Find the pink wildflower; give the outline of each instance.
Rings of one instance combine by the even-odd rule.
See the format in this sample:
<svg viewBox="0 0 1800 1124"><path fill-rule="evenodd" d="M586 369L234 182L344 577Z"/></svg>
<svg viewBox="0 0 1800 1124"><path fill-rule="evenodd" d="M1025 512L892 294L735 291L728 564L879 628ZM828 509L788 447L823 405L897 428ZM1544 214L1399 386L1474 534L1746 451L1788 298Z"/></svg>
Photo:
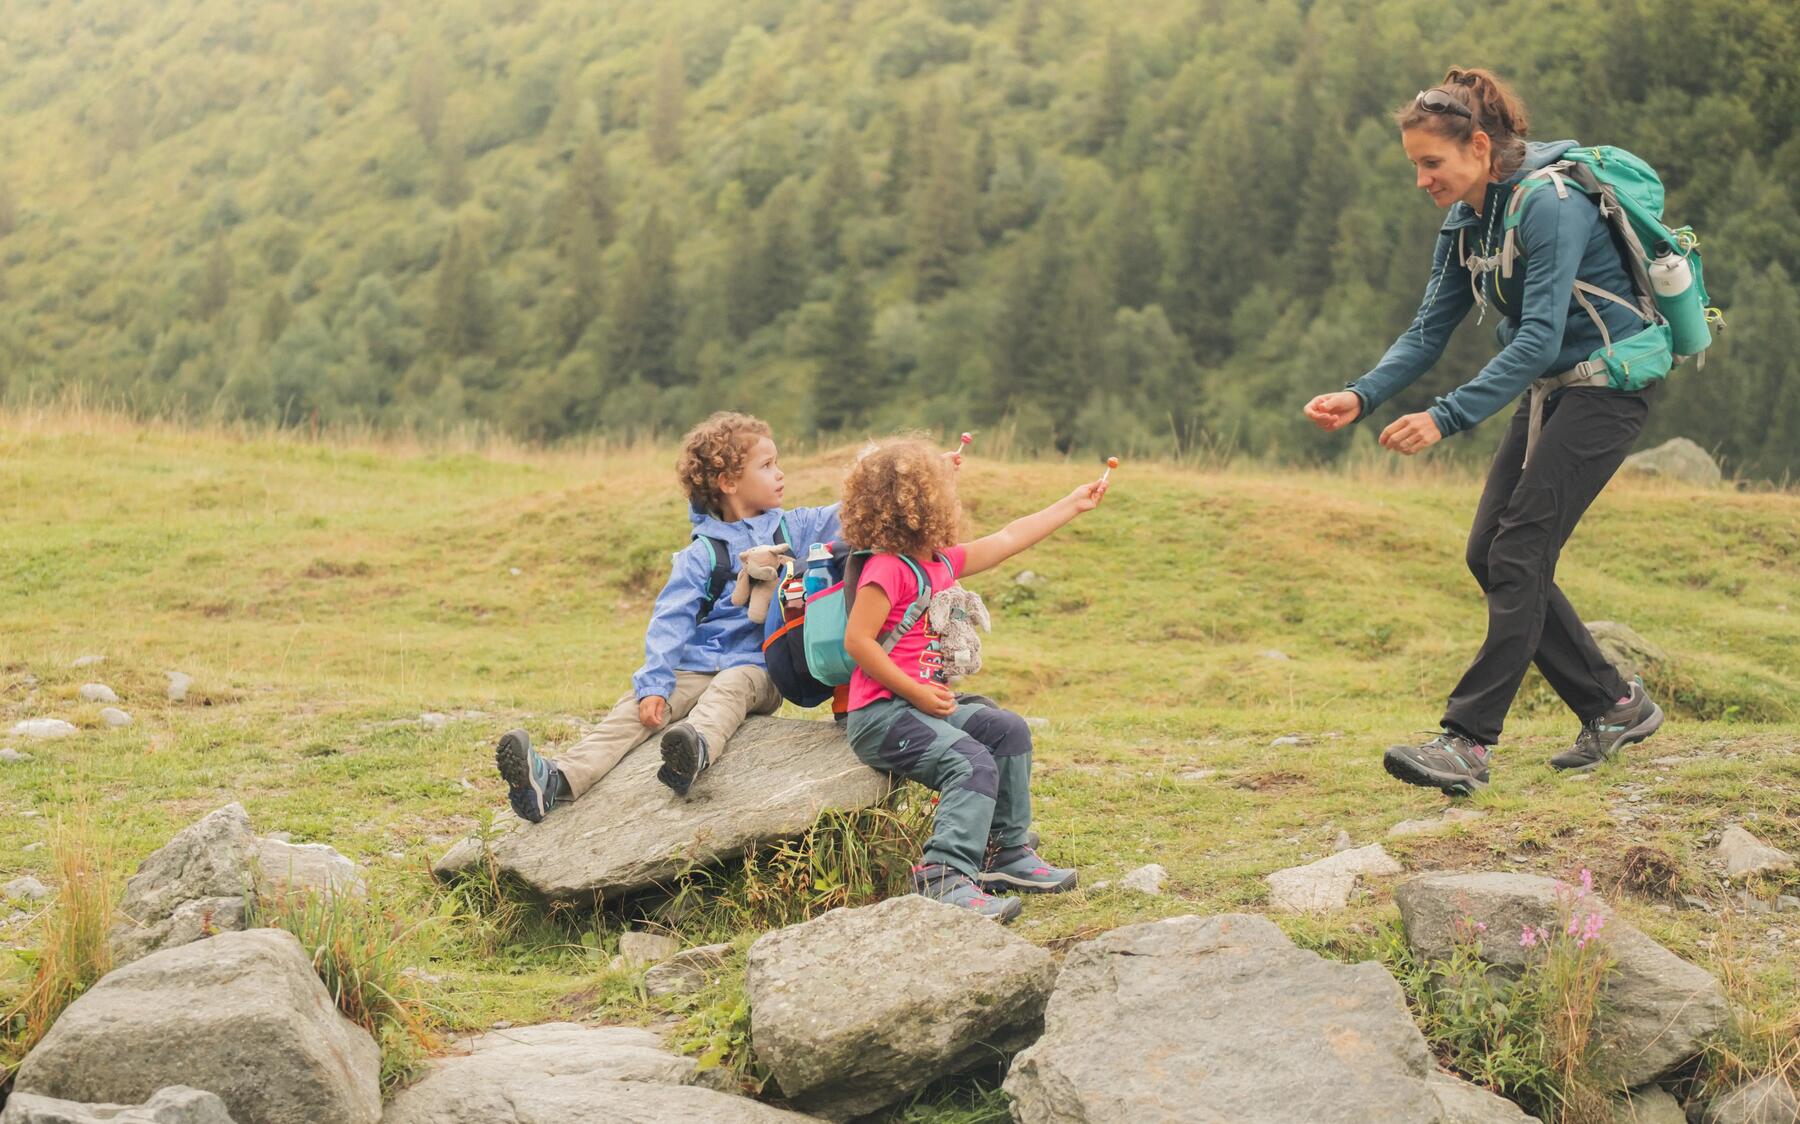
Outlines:
<svg viewBox="0 0 1800 1124"><path fill-rule="evenodd" d="M1580 872L1580 879L1582 890L1580 897L1584 897L1593 891L1593 879L1591 871L1584 867Z"/></svg>
<svg viewBox="0 0 1800 1124"><path fill-rule="evenodd" d="M1534 948L1538 943L1538 937L1530 925L1523 925L1520 938L1520 946L1524 948Z"/></svg>

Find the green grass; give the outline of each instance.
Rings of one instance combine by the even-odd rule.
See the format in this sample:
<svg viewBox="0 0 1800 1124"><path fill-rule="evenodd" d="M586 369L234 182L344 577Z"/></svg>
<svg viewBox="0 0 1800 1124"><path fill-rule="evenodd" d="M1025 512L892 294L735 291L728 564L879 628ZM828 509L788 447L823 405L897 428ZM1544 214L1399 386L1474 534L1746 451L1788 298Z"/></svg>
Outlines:
<svg viewBox="0 0 1800 1124"><path fill-rule="evenodd" d="M1725 978L1749 1020L1732 1059L1794 1059L1794 916L1743 911L1705 863L1701 836L1735 820L1789 851L1800 847L1800 497L1614 483L1564 554L1560 582L1589 617L1625 620L1670 654L1671 721L1653 741L1583 783L1558 779L1541 763L1574 729L1534 672L1510 723L1492 788L1473 801L1488 817L1441 835L1385 840L1387 826L1443 807L1437 794L1395 786L1378 765L1381 746L1429 727L1483 630L1483 606L1460 558L1478 481L1428 464L1322 474L1126 463L1105 505L1035 551L971 582L996 610L979 690L1041 719L1033 798L1047 853L1097 883L1152 860L1169 868L1171 893L1152 899L1103 888L1030 903L1016 931L1054 949L1120 924L1180 913L1264 908L1266 872L1327 854L1340 828L1360 843L1381 840L1410 868L1501 868L1567 875L1583 865L1647 932ZM23 717L61 716L84 728L79 738L23 746L35 759L0 773L0 874L54 878L48 849L25 851L79 795L90 802L118 881L186 822L240 799L258 829L331 844L367 865L381 908L432 935L408 946L443 1031L593 1014L644 1022L674 1013L607 965L621 917L511 911L496 889L432 884L427 863L504 799L490 759L494 738L521 723L554 748L617 699L639 657L641 626L671 550L687 535L669 449L435 449L131 426L98 416L0 417L0 731ZM972 457L962 480L973 529L988 529L1066 492L1091 466ZM1339 916L1282 922L1309 945L1342 956L1374 956L1392 907L1383 884ZM788 458L794 502L828 502L846 453L842 450ZM112 685L135 724L109 731L77 690L93 679ZM0 1009L12 1006L30 979L25 958L0 959ZM0 945L35 948L44 935L36 922L0 929ZM164 671L195 677L186 703L166 701ZM418 723L427 709L453 716L441 731ZM1716 913L1681 907L1681 893L1713 902ZM70 668L85 653L106 656L98 668ZM1026 568L1044 579L1028 589L1011 580Z"/></svg>

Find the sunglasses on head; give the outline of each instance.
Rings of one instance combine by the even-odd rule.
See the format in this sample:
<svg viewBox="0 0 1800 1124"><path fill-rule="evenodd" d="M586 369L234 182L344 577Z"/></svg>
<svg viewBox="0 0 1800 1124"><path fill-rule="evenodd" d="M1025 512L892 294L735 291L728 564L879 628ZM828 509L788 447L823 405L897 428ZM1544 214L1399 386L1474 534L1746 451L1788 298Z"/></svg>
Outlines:
<svg viewBox="0 0 1800 1124"><path fill-rule="evenodd" d="M1473 121L1473 115L1469 108L1465 106L1441 88L1433 88L1428 90L1420 91L1415 99L1418 106L1428 113L1449 115L1465 118Z"/></svg>

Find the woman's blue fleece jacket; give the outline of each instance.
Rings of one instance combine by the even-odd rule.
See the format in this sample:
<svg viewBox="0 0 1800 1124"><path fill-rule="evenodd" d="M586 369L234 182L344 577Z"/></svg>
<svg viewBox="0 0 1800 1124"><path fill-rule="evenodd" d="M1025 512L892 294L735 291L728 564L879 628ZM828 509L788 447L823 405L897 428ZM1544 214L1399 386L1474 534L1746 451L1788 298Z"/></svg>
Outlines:
<svg viewBox="0 0 1800 1124"><path fill-rule="evenodd" d="M1591 198L1572 185L1564 199L1548 184L1534 189L1523 205L1516 237L1522 256L1509 279L1501 279L1497 269L1486 274L1486 297L1503 316L1495 328L1503 349L1471 380L1439 399L1427 411L1444 437L1472 428L1521 395L1537 377L1571 369L1603 346L1602 335L1572 295L1576 278L1633 300L1632 281L1610 227ZM1475 302L1469 272L1459 256L1459 233L1465 237L1467 251L1480 257L1498 251L1504 236L1504 213L1519 181L1529 172L1559 160L1576 142L1528 143L1525 161L1513 175L1489 186L1481 213L1461 200L1451 207L1436 242L1430 281L1415 319L1374 368L1348 386L1362 399L1361 419L1412 383L1437 361L1455 328ZM1645 321L1615 302L1592 298L1615 343L1644 329Z"/></svg>
<svg viewBox="0 0 1800 1124"><path fill-rule="evenodd" d="M742 665L762 665L765 626L749 620L747 607L732 604L727 588L704 622L695 623L712 571L712 555L708 544L695 540L674 554L671 575L657 598L645 639L645 662L632 677L636 697L671 697L677 670L714 673ZM772 544L784 515L795 556L803 558L810 543L833 541L841 532L838 504L823 507L774 509L738 522L726 522L699 510L689 510L694 533L722 540L728 544L735 572L737 554L754 546Z"/></svg>

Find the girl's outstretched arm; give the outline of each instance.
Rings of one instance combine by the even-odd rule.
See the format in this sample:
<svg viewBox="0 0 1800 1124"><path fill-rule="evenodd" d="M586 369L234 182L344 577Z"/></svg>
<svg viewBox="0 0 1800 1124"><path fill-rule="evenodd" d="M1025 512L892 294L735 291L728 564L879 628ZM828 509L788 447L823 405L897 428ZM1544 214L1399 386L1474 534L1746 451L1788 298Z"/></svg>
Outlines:
<svg viewBox="0 0 1800 1124"><path fill-rule="evenodd" d="M1013 521L1000 531L966 544L966 562L962 572L964 576L982 572L1033 546L1079 515L1097 507L1109 487L1106 481L1098 480L1080 486L1062 499L1040 511Z"/></svg>

